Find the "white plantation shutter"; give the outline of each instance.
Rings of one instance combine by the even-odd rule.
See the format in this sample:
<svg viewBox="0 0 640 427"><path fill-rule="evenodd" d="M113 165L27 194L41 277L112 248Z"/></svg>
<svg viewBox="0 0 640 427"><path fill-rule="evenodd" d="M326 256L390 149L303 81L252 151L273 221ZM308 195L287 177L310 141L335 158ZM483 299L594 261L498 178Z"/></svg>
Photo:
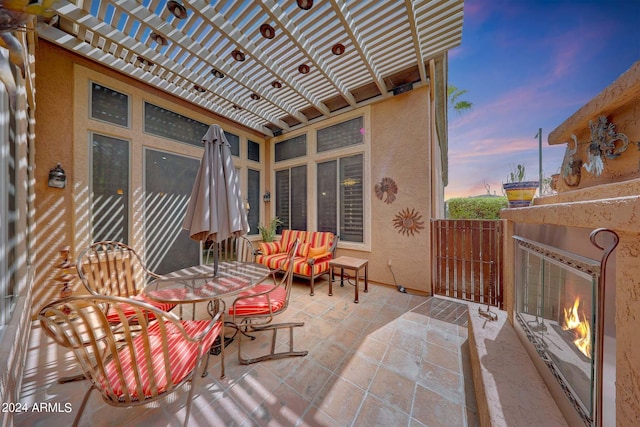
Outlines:
<svg viewBox="0 0 640 427"><path fill-rule="evenodd" d="M330 231L338 234L341 241L358 242L363 242L364 234L363 154L358 154L318 164L317 202L318 206L318 231Z"/></svg>
<svg viewBox="0 0 640 427"><path fill-rule="evenodd" d="M352 156L339 159L340 169L340 227L339 235L342 241L363 242L364 211L363 186L363 155L359 154Z"/></svg>

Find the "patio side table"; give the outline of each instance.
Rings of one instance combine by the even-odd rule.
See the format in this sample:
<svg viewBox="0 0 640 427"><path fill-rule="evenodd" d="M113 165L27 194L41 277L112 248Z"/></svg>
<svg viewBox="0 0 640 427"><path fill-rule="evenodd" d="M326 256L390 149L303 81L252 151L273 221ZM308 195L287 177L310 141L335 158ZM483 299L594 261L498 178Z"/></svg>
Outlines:
<svg viewBox="0 0 640 427"><path fill-rule="evenodd" d="M328 296L332 296L332 286L334 279L334 268L340 268L341 272L341 277L340 286L344 287L344 269L353 270L355 274L355 297L354 304L359 302L358 296L359 280L360 270L364 267L364 284L365 282L364 292L368 292L368 260L345 256L341 256L335 259L334 259L329 262L330 276Z"/></svg>

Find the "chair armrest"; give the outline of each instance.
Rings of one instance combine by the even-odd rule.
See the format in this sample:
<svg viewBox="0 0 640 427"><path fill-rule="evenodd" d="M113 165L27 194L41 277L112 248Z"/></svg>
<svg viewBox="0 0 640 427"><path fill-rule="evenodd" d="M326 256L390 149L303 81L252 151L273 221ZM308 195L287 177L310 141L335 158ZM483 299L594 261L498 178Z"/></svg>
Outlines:
<svg viewBox="0 0 640 427"><path fill-rule="evenodd" d="M309 257L307 260L307 263L312 266L318 261L328 257L332 257L332 253L330 252L326 252L321 254L320 254L313 257Z"/></svg>
<svg viewBox="0 0 640 427"><path fill-rule="evenodd" d="M334 235L333 243L332 244L328 252L330 252L334 258L336 254L335 253L339 239L339 237L338 235Z"/></svg>

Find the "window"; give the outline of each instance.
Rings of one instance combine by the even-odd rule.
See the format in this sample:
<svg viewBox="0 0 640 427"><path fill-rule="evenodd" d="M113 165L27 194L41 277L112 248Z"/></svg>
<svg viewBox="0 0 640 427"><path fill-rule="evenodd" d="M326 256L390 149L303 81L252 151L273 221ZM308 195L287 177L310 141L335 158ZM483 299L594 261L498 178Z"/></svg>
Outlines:
<svg viewBox="0 0 640 427"><path fill-rule="evenodd" d="M103 121L117 125L127 127L129 126L129 99L128 95L122 93L106 87L92 81L91 86L91 118Z"/></svg>
<svg viewBox="0 0 640 427"><path fill-rule="evenodd" d="M299 136L286 140L279 142L275 144L275 162L278 162L304 156L306 155L306 134L304 134Z"/></svg>
<svg viewBox="0 0 640 427"><path fill-rule="evenodd" d="M231 154L236 157L240 157L240 138L239 136L226 131L224 131L225 136L231 147Z"/></svg>
<svg viewBox="0 0 640 427"><path fill-rule="evenodd" d="M15 140L16 130L16 114L10 114L7 92L0 85L0 205L0 269L0 338L4 332L4 328L9 322L16 304L19 291L16 276L18 272L19 258L17 251L17 224L19 217L16 194L17 173L16 169L17 163L16 152L17 144Z"/></svg>
<svg viewBox="0 0 640 427"><path fill-rule="evenodd" d="M189 198L191 194L201 160L151 149L145 149L144 159L145 163L144 198L145 222L144 226L146 263L151 270L159 274L164 274L193 265L198 265L200 261L199 253L200 243L190 239L188 230L182 229Z"/></svg>
<svg viewBox="0 0 640 427"><path fill-rule="evenodd" d="M260 170L248 169L247 201L249 205L249 209L247 215L250 228L249 234L252 235L258 234L258 225L260 217Z"/></svg>
<svg viewBox="0 0 640 427"><path fill-rule="evenodd" d="M260 162L260 147L259 143L249 140L248 141L248 151L247 156L248 160L251 160L256 162Z"/></svg>
<svg viewBox="0 0 640 427"><path fill-rule="evenodd" d="M317 192L317 219L319 231L331 231L339 235L341 241L364 242L364 203L363 180L363 154L359 154L325 162L318 163Z"/></svg>
<svg viewBox="0 0 640 427"><path fill-rule="evenodd" d="M209 128L209 125L187 117L155 105L145 102L144 105L144 131L157 136L163 137L201 147L202 145L202 138L206 133Z"/></svg>
<svg viewBox="0 0 640 427"><path fill-rule="evenodd" d="M276 171L276 214L282 221L282 225L278 230L284 229L307 230L307 170L306 165L302 165L278 171Z"/></svg>
<svg viewBox="0 0 640 427"><path fill-rule="evenodd" d="M129 233L129 141L97 134L92 134L92 235L93 241L113 240L128 243Z"/></svg>
<svg viewBox="0 0 640 427"><path fill-rule="evenodd" d="M317 130L317 152L322 152L353 145L362 144L364 140L363 137L363 116L321 129Z"/></svg>

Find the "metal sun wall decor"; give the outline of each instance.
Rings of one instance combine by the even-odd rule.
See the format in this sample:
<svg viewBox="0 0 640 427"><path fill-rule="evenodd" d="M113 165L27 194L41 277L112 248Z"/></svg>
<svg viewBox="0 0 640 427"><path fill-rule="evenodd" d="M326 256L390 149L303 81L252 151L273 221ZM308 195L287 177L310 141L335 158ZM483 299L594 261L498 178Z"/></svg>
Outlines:
<svg viewBox="0 0 640 427"><path fill-rule="evenodd" d="M384 177L380 182L375 184L374 189L376 195L379 200L381 200L387 204L390 204L394 202L396 198L396 194L398 193L398 189L397 185L393 179L388 177Z"/></svg>
<svg viewBox="0 0 640 427"><path fill-rule="evenodd" d="M589 126L591 133L591 139L587 151L587 161L583 162L574 158L578 148L578 141L576 135L572 134L571 137L574 142L574 149L567 148L562 168L563 178L566 184L570 186L576 186L580 181L580 166L582 166L588 173L597 177L601 175L605 167L604 158L611 160L618 158L627 148L629 143L628 138L624 133L616 133L614 124L608 122L607 116L599 116L595 121L589 120Z"/></svg>
<svg viewBox="0 0 640 427"><path fill-rule="evenodd" d="M407 236L412 236L420 233L420 230L424 229L424 221L421 221L422 215L413 209L406 208L396 214L393 220L394 227L397 229L399 234L403 234Z"/></svg>

